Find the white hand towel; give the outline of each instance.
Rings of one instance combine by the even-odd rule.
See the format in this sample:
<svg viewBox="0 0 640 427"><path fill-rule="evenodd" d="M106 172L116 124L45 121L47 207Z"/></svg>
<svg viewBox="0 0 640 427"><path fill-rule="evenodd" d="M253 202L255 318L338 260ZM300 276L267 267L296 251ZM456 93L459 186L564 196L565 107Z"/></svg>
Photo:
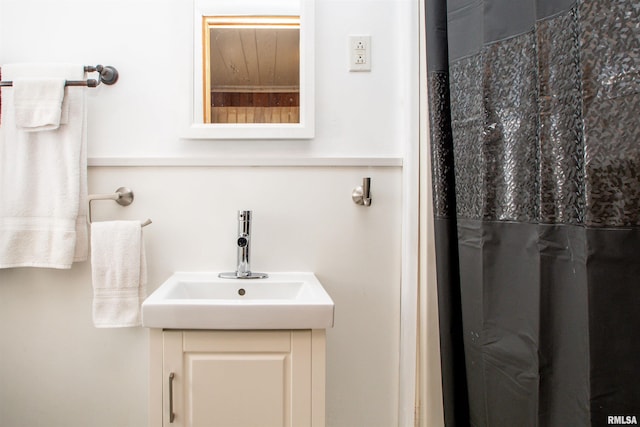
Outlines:
<svg viewBox="0 0 640 427"><path fill-rule="evenodd" d="M62 78L16 78L13 82L13 99L15 115L15 123L18 128L24 131L32 132L53 130L58 129L61 122L63 100L66 80Z"/></svg>
<svg viewBox="0 0 640 427"><path fill-rule="evenodd" d="M113 327L124 327L139 326L141 323L140 306L146 295L146 262L141 223L137 221L107 221L91 223L91 255L93 288L94 292L93 305L93 321L95 326L100 328Z"/></svg>
<svg viewBox="0 0 640 427"><path fill-rule="evenodd" d="M88 255L87 204L87 192L85 87L65 87L61 121L59 129L42 132L26 132L16 127L16 112L14 108L14 87L3 87L0 135L0 268L27 267L70 268L73 262L86 260ZM48 78L70 80L82 80L85 75L83 65L55 64L5 64L2 68L3 80L19 81L23 78Z"/></svg>

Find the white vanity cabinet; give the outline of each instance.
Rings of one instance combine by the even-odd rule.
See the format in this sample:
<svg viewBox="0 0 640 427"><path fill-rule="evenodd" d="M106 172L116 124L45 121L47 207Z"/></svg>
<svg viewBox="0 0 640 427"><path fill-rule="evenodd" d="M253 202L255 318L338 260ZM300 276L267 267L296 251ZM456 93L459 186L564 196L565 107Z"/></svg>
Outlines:
<svg viewBox="0 0 640 427"><path fill-rule="evenodd" d="M324 427L325 420L325 330L173 330L151 329L150 344L150 404L149 427Z"/></svg>

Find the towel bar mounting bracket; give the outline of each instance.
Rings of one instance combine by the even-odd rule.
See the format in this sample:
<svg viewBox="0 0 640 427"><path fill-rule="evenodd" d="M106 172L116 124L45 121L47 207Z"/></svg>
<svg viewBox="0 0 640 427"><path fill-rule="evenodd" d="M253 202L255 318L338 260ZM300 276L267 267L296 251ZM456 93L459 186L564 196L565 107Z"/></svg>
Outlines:
<svg viewBox="0 0 640 427"><path fill-rule="evenodd" d="M132 190L126 187L121 187L116 190L116 196L117 194L118 198L114 200L120 205L123 206L127 206L131 204L133 202L134 198L134 194Z"/></svg>

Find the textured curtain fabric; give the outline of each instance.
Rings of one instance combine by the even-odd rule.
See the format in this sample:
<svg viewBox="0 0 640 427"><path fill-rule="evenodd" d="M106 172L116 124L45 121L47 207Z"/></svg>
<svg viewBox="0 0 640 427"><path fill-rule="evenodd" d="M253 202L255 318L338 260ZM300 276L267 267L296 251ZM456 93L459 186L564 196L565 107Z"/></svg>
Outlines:
<svg viewBox="0 0 640 427"><path fill-rule="evenodd" d="M640 3L636 0L426 0L429 114L432 163L445 422L447 426L523 427L528 426L580 427L640 422Z"/></svg>

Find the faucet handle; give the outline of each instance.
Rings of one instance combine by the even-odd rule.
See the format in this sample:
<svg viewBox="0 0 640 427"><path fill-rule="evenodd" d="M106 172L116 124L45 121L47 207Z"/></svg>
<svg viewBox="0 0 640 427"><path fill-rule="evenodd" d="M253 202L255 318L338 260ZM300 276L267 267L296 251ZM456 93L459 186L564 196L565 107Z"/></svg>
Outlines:
<svg viewBox="0 0 640 427"><path fill-rule="evenodd" d="M250 251L249 249L251 237L251 210L242 210L238 212L238 236L236 241L237 249L237 270L234 272L219 273L219 277L223 278L238 279L252 279L267 278L269 274L251 272L249 258Z"/></svg>

